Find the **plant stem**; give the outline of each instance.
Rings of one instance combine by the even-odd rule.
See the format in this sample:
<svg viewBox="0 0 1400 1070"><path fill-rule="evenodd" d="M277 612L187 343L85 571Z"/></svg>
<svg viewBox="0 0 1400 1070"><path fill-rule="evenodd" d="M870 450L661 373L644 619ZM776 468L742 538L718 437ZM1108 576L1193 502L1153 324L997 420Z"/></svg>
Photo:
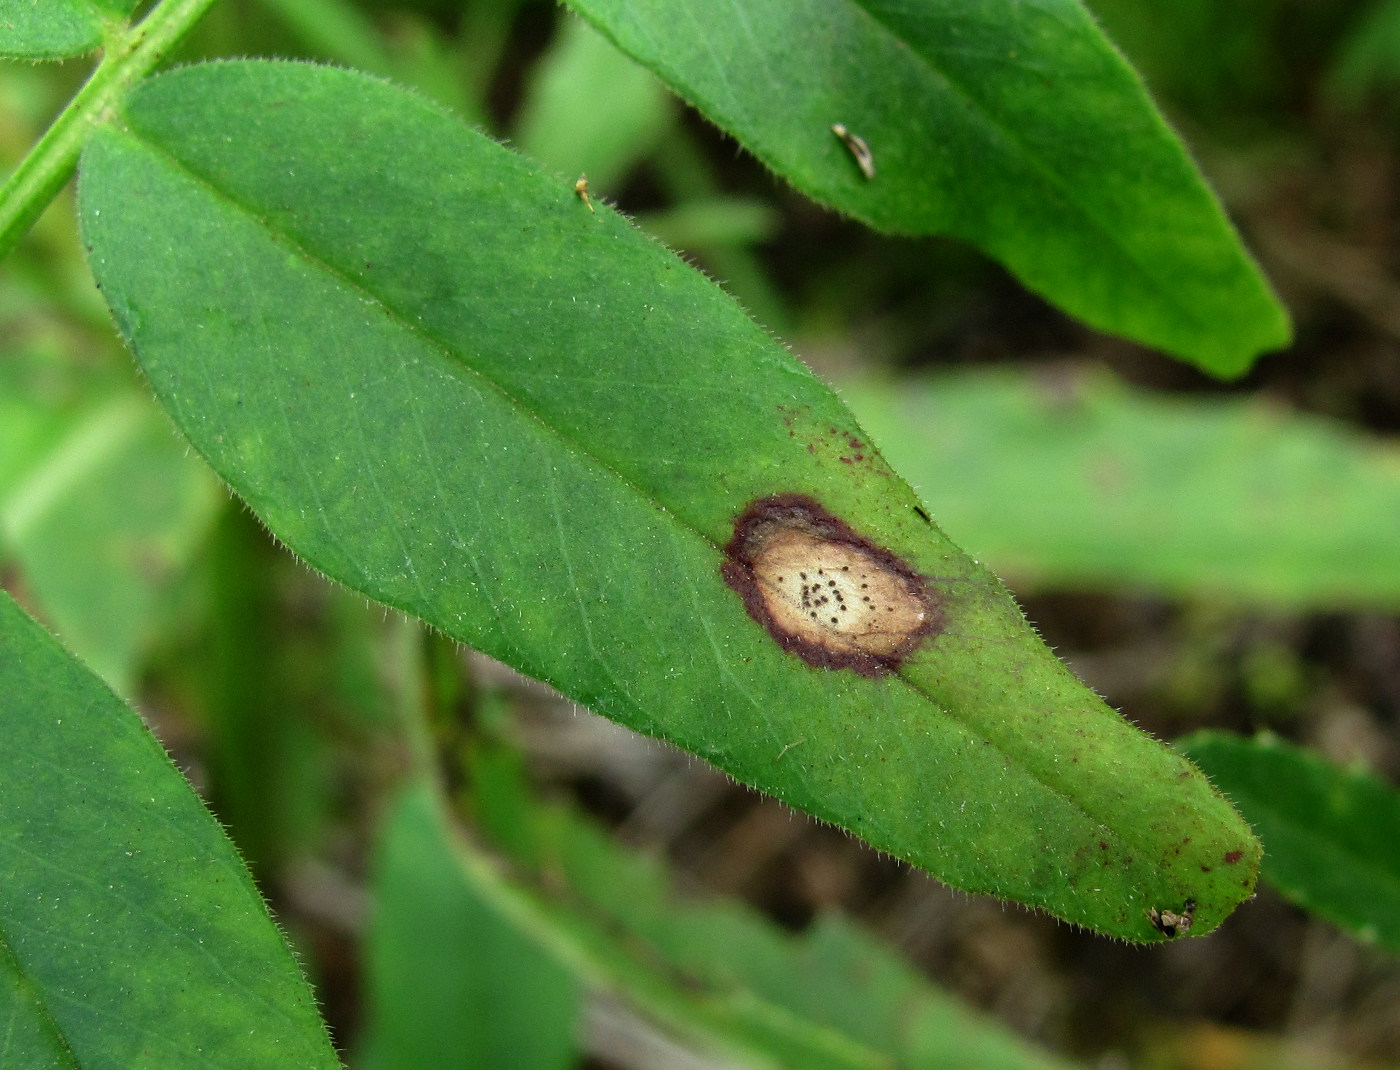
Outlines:
<svg viewBox="0 0 1400 1070"><path fill-rule="evenodd" d="M151 71L208 9L215 0L161 0L142 22L123 33L113 31L104 47L103 59L86 82L0 189L0 260L14 246L71 177L81 149L90 130L108 117L128 90Z"/></svg>

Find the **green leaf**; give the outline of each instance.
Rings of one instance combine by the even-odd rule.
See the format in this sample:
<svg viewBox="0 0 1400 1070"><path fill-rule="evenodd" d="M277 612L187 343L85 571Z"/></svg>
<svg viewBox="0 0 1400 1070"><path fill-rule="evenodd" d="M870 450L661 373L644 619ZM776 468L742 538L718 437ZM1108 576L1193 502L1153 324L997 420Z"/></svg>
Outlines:
<svg viewBox="0 0 1400 1070"><path fill-rule="evenodd" d="M233 848L139 718L4 595L0 593L0 713L6 730L0 754L0 989L8 997L0 1014L17 1023L16 1048L4 1049L6 1065L105 1068L169 1067L300 1068L338 1066L307 987Z"/></svg>
<svg viewBox="0 0 1400 1070"><path fill-rule="evenodd" d="M314 50L315 54L335 62L387 77L394 73L394 62L385 45L385 40L370 17L358 6L343 0L260 0L260 4L281 21L299 41Z"/></svg>
<svg viewBox="0 0 1400 1070"><path fill-rule="evenodd" d="M1342 43L1324 84L1328 95L1335 103L1356 108L1370 93L1393 92L1400 81L1400 3L1395 0L1377 0L1370 4Z"/></svg>
<svg viewBox="0 0 1400 1070"><path fill-rule="evenodd" d="M1018 589L1135 587L1176 595L1210 594L1287 607L1400 607L1400 551L1391 535L1400 507L1400 450L1349 429L1257 399L1174 398L1135 391L1104 374L1049 367L1027 371L1005 369L951 374L928 380L842 383L843 397L893 464L937 502L940 523L964 546L1002 575L1014 576Z"/></svg>
<svg viewBox="0 0 1400 1070"><path fill-rule="evenodd" d="M473 767L474 803L489 827L510 830L512 872L525 874L543 890L534 897L543 911L535 935L592 986L615 992L675 1030L697 1036L755 1066L932 1069L965 1065L985 1070L1048 1070L1065 1065L1026 1044L1004 1027L937 990L890 950L837 915L822 916L798 939L734 902L704 902L678 895L659 860L624 850L566 809L540 807L521 792L513 752L487 748ZM463 857L463 878L482 884L482 862Z"/></svg>
<svg viewBox="0 0 1400 1070"><path fill-rule="evenodd" d="M687 201L673 209L648 214L639 221L645 229L673 248L688 249L750 245L773 237L781 225L781 218L774 206L761 201L737 198L717 197L712 199Z"/></svg>
<svg viewBox="0 0 1400 1070"><path fill-rule="evenodd" d="M1205 730L1183 739L1178 744L1237 804L1265 844L1262 876L1292 901L1349 930L1360 939L1400 951L1400 791L1366 772L1342 769L1269 733L1248 739Z"/></svg>
<svg viewBox="0 0 1400 1070"><path fill-rule="evenodd" d="M116 691L131 694L141 659L168 604L170 593L202 543L224 498L206 467L191 455L147 399L130 394L114 397L74 420L69 432L30 467L22 481L0 498L0 529L51 622L74 651Z"/></svg>
<svg viewBox="0 0 1400 1070"><path fill-rule="evenodd" d="M78 1065L55 1024L48 1016L42 997L4 946L0 944L0 1019L4 1024L4 1040L0 1047L0 1056L7 1064L49 1070L78 1070Z"/></svg>
<svg viewBox="0 0 1400 1070"><path fill-rule="evenodd" d="M572 190L422 101L359 74L301 65L241 62L189 68L150 80L88 145L80 188L82 226L101 287L157 394L197 448L281 539L318 569L546 682L616 721L675 742L748 782L966 888L1030 903L1087 926L1134 940L1159 939L1148 912L1198 903L1198 931L1215 927L1252 887L1258 844L1197 770L1103 705L1039 641L999 582L945 539L832 393L756 327L724 293L604 207L590 213ZM858 606L857 574L893 619L869 612L852 642L807 618L771 635L750 611L798 613L795 571L829 566ZM726 583L754 575L741 550L758 552L774 584L782 545L791 547L790 603L751 585L748 603ZM858 643L888 635L878 656ZM863 671L818 667L845 658ZM827 554L848 554L849 578Z"/></svg>
<svg viewBox="0 0 1400 1070"><path fill-rule="evenodd" d="M1287 317L1182 146L1158 114L1136 76L1077 0L1030 4L1009 0L829 0L815 4L760 0L718 6L706 0L571 0L570 5L801 192L884 231L907 234L946 234L966 240L1005 264L1027 286L1091 325L1150 344L1220 375L1237 375L1262 351L1281 347L1291 338ZM873 155L875 176L868 181L832 130L834 123L863 138Z"/></svg>
<svg viewBox="0 0 1400 1070"><path fill-rule="evenodd" d="M137 0L6 0L0 7L0 56L35 59L55 59L83 55L103 45L105 31L111 26L118 25L130 15L137 5Z"/></svg>
<svg viewBox="0 0 1400 1070"><path fill-rule="evenodd" d="M368 995L370 1014L364 1064L372 1070L417 1070L428 1067L498 1070L566 1070L576 1063L575 1024L580 997L573 976L545 952L517 922L464 879L448 829L442 823L430 788L418 787L405 791L392 807L382 831L375 864L373 916L368 937Z"/></svg>
<svg viewBox="0 0 1400 1070"><path fill-rule="evenodd" d="M0 351L0 509L26 474L41 460L72 427L74 416L63 403L69 385L45 354L23 347L5 348ZM5 328L13 321L4 320Z"/></svg>

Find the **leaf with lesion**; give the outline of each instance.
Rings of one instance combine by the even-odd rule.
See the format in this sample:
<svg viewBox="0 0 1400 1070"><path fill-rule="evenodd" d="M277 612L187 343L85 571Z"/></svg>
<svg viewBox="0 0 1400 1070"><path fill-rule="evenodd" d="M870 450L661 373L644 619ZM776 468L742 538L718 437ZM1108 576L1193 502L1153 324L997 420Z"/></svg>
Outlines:
<svg viewBox="0 0 1400 1070"><path fill-rule="evenodd" d="M1187 762L1128 725L1053 659L1000 584L928 522L919 499L888 467L835 395L763 333L725 294L601 203L592 214L571 188L411 95L347 71L246 61L183 69L150 81L88 146L79 203L94 270L154 390L194 445L283 541L318 569L544 681L623 724L670 740L750 783L969 890L991 892L1131 940L1161 940L1147 912L1197 900L1194 933L1213 929L1251 888L1258 847L1236 814ZM857 608L819 634L855 673L795 657L750 613L758 602L795 624L804 580L792 587L785 563L802 559L882 576L882 605L902 623L881 631ZM725 581L725 565L752 576L750 605ZM1233 871L1202 872L1229 851L1246 860ZM744 510L766 500L768 513L746 527Z"/></svg>

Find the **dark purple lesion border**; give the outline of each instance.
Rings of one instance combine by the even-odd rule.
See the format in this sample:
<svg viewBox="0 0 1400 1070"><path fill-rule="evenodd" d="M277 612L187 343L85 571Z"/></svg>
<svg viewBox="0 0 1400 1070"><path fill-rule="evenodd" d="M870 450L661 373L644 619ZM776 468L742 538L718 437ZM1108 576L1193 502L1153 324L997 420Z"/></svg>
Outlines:
<svg viewBox="0 0 1400 1070"><path fill-rule="evenodd" d="M733 536L724 549L725 556L721 569L724 580L740 596L749 615L768 632L779 647L815 667L834 670L851 669L862 676L876 677L892 673L926 640L944 629L941 601L927 578L891 551L868 540L808 495L786 493L755 499L736 518ZM877 655L861 651L834 650L817 641L781 629L769 611L753 570L753 558L768 537L781 530L798 531L820 540L849 545L870 558L875 566L898 575L925 605L924 622L889 655Z"/></svg>

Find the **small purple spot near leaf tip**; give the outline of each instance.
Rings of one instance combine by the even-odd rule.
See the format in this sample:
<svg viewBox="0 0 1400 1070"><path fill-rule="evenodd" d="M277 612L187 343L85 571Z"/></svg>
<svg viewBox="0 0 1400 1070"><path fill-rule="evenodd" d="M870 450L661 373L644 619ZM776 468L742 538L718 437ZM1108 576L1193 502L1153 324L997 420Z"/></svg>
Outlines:
<svg viewBox="0 0 1400 1070"><path fill-rule="evenodd" d="M870 541L807 495L785 494L756 499L738 516L722 568L723 579L740 595L747 611L784 650L819 668L850 669L869 678L893 672L927 639L937 635L944 625L939 600L925 578L891 551Z"/></svg>

